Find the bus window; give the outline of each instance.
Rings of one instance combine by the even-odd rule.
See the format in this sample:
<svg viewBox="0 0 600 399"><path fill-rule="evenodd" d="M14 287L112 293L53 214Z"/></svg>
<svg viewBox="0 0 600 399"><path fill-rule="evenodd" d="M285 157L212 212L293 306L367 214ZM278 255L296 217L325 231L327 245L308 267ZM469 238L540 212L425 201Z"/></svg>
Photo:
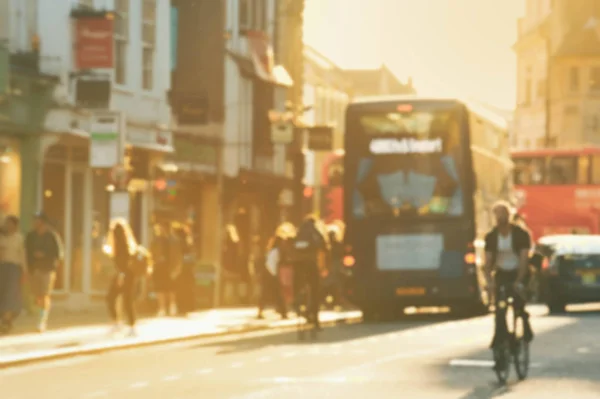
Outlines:
<svg viewBox="0 0 600 399"><path fill-rule="evenodd" d="M577 157L554 157L550 159L549 166L549 184L565 185L566 184L577 184Z"/></svg>
<svg viewBox="0 0 600 399"><path fill-rule="evenodd" d="M538 185L544 183L546 171L544 158L520 158L514 160L515 165L514 174L515 184L520 185Z"/></svg>
<svg viewBox="0 0 600 399"><path fill-rule="evenodd" d="M591 184L600 184L600 155L593 155L592 158L591 179Z"/></svg>
<svg viewBox="0 0 600 399"><path fill-rule="evenodd" d="M586 185L590 183L590 161L589 156L583 155L578 158L577 184Z"/></svg>

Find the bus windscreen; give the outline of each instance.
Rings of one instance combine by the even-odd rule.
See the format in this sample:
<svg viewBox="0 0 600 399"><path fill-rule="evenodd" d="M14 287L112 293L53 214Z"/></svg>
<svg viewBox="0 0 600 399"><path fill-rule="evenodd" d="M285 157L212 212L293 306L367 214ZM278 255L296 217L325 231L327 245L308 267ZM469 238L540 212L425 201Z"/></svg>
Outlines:
<svg viewBox="0 0 600 399"><path fill-rule="evenodd" d="M461 113L456 110L428 110L405 112L371 112L361 113L357 118L358 125L353 130L357 137L352 139L357 161L352 202L354 219L385 216L406 217L420 217L462 216L464 212L463 174L464 162L461 134Z"/></svg>

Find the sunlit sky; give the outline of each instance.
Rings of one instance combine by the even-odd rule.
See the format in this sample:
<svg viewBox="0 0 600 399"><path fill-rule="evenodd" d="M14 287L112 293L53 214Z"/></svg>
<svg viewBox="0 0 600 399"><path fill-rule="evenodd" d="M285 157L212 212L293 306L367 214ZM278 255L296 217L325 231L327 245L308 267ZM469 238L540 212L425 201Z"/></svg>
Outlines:
<svg viewBox="0 0 600 399"><path fill-rule="evenodd" d="M403 81L411 75L419 94L432 95L467 96L501 108L512 109L515 103L516 73L515 56L511 48L517 38L516 19L524 14L524 0L306 0L305 21L305 42L329 58L343 68L375 68L384 63Z"/></svg>

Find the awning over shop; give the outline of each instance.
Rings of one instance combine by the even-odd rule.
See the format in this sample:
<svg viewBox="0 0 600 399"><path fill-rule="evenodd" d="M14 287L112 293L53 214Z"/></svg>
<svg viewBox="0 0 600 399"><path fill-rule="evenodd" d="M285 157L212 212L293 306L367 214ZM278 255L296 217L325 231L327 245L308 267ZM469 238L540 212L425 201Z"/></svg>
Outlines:
<svg viewBox="0 0 600 399"><path fill-rule="evenodd" d="M290 87L294 84L293 80L283 65L275 65L272 46L268 37L261 32L253 31L248 31L247 34L249 56L245 56L231 51L227 51L237 63L241 73L244 75L250 75L262 80L279 86Z"/></svg>
<svg viewBox="0 0 600 399"><path fill-rule="evenodd" d="M62 143L71 142L74 144L78 144L86 142L90 139L89 126L89 115L83 113L75 112L74 110L66 108L59 108L55 109L51 109L46 115L44 122L44 132L61 136L59 138Z"/></svg>
<svg viewBox="0 0 600 399"><path fill-rule="evenodd" d="M175 152L166 156L163 163L159 167L163 172L195 174L210 175L216 175L218 168L218 152L221 144L219 140L212 138L194 134L180 133L175 133L173 139L173 144Z"/></svg>
<svg viewBox="0 0 600 399"><path fill-rule="evenodd" d="M174 153L173 142L173 133L169 130L163 130L155 126L146 126L130 124L127 128L126 141L127 146L144 150L161 153Z"/></svg>

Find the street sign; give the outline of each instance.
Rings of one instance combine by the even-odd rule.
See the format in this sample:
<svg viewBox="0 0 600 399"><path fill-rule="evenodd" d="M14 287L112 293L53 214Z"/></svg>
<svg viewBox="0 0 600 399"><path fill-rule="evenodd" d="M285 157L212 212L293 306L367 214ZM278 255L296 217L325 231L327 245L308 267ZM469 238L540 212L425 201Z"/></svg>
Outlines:
<svg viewBox="0 0 600 399"><path fill-rule="evenodd" d="M328 126L315 126L313 127L307 128L308 136L308 149L315 151L333 151L333 128Z"/></svg>
<svg viewBox="0 0 600 399"><path fill-rule="evenodd" d="M275 110L269 110L269 118L271 125L271 140L272 144L279 144L288 145L293 143L294 139L294 135L293 114L286 112L282 112Z"/></svg>
<svg viewBox="0 0 600 399"><path fill-rule="evenodd" d="M90 166L93 168L112 168L121 163L121 126L120 113L108 112L95 112L92 116L90 143Z"/></svg>

